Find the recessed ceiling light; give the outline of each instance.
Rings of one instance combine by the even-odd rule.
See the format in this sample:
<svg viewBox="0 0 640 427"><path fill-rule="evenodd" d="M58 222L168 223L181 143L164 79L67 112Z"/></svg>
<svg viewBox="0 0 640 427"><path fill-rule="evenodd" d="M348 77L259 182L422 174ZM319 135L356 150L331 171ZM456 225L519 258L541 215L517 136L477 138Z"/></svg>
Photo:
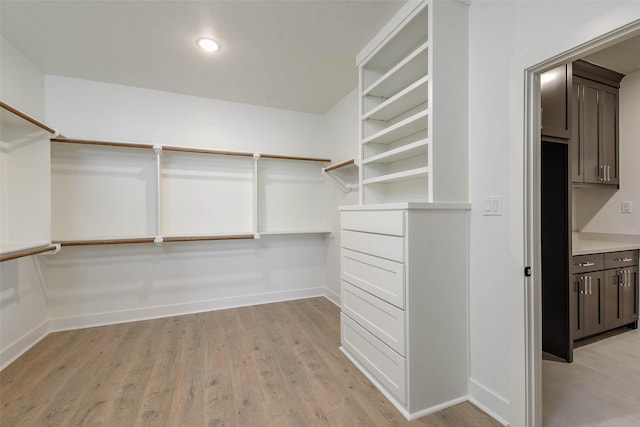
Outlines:
<svg viewBox="0 0 640 427"><path fill-rule="evenodd" d="M219 43L212 39L207 37L201 37L196 40L197 45L201 48L207 52L214 52L220 49L220 47Z"/></svg>

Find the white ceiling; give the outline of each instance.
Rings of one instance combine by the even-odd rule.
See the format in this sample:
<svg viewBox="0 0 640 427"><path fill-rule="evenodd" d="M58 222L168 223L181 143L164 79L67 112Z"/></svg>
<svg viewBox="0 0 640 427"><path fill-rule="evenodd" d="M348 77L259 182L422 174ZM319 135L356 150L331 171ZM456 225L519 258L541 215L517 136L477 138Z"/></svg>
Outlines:
<svg viewBox="0 0 640 427"><path fill-rule="evenodd" d="M176 1L63 1L1 0L0 5L0 28L3 36L47 74L79 78L314 113L324 113L357 85L356 54L400 8L406 0L348 0ZM217 54L206 54L195 45L198 36L211 36L223 45Z"/></svg>
<svg viewBox="0 0 640 427"><path fill-rule="evenodd" d="M626 40L588 56L582 59L588 62L613 70L625 75L640 70L640 35Z"/></svg>

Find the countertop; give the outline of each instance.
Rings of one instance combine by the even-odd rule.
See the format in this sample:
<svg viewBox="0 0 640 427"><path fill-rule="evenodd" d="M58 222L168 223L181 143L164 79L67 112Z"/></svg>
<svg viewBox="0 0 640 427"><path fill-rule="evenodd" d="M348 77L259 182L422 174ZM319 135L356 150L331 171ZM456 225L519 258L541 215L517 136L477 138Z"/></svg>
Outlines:
<svg viewBox="0 0 640 427"><path fill-rule="evenodd" d="M587 233L573 233L572 244L572 255L584 255L597 253L612 252L640 249L640 239L635 238L639 236L628 236L613 234L609 235L605 234Z"/></svg>

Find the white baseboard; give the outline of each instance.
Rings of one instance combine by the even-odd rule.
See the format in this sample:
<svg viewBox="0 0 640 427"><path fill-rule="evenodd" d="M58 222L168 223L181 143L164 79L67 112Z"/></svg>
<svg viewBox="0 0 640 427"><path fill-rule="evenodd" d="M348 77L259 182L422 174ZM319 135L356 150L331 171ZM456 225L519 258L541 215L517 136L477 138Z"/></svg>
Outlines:
<svg viewBox="0 0 640 427"><path fill-rule="evenodd" d="M414 412L410 412L399 402L395 398L392 394L388 392L384 386L362 366L358 360L353 357L340 345L340 350L376 387L393 405L407 420L412 421L422 417L450 407L468 400L468 396L461 396L451 400L426 408Z"/></svg>
<svg viewBox="0 0 640 427"><path fill-rule="evenodd" d="M469 381L469 401L502 424L506 426L510 426L510 424L507 420L509 408L509 401L471 378Z"/></svg>
<svg viewBox="0 0 640 427"><path fill-rule="evenodd" d="M37 326L20 338L12 343L0 352L0 371L9 365L45 337L49 332L49 323L46 321Z"/></svg>
<svg viewBox="0 0 640 427"><path fill-rule="evenodd" d="M341 298L340 294L330 289L326 288L323 290L325 291L324 296L330 301L336 305L336 306L341 307Z"/></svg>
<svg viewBox="0 0 640 427"><path fill-rule="evenodd" d="M442 403L410 414L409 420L415 420L427 415L437 412L455 405L468 401L468 396L465 395Z"/></svg>
<svg viewBox="0 0 640 427"><path fill-rule="evenodd" d="M239 307L279 302L300 299L325 296L325 288L311 288L305 289L264 293L230 297L161 306L148 307L118 311L49 319L50 331L60 331L78 329L123 323L204 312Z"/></svg>

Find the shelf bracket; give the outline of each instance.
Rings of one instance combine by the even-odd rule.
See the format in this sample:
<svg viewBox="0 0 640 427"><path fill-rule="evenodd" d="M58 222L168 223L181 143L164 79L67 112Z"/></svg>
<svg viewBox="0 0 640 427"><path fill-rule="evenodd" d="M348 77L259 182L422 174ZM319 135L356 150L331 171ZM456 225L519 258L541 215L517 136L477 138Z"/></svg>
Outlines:
<svg viewBox="0 0 640 427"><path fill-rule="evenodd" d="M55 248L50 251L42 253L42 255L54 255L59 253L61 249L61 244L59 243L55 243L51 244L56 247Z"/></svg>
<svg viewBox="0 0 640 427"><path fill-rule="evenodd" d="M352 187L348 184L346 183L340 178L330 173L323 170L323 175L328 178L345 193L348 193L352 191Z"/></svg>

